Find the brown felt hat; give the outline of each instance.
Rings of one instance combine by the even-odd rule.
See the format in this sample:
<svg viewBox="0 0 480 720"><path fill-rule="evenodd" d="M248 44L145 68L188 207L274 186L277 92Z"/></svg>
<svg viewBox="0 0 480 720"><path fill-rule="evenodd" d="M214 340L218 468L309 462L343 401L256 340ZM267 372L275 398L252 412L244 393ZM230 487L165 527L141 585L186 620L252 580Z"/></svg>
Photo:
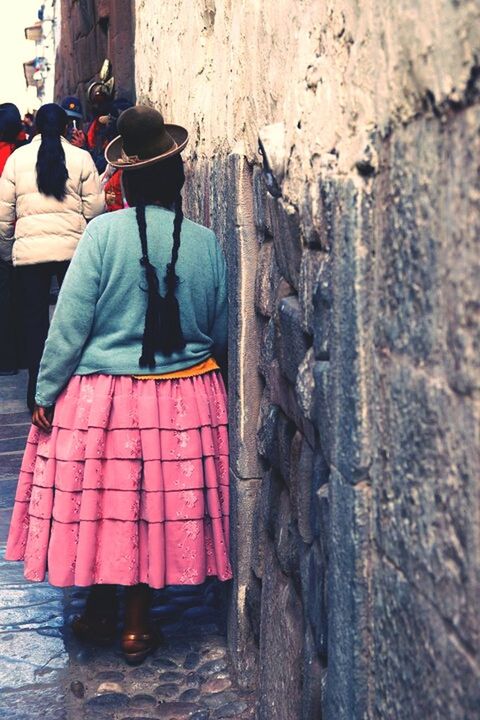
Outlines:
<svg viewBox="0 0 480 720"><path fill-rule="evenodd" d="M117 125L119 136L109 143L105 150L105 158L110 165L127 170L137 169L156 163L180 153L185 147L188 141L188 133L186 129L180 126L172 124L165 124L163 117L159 111L147 106L138 105L124 111L119 117Z"/></svg>

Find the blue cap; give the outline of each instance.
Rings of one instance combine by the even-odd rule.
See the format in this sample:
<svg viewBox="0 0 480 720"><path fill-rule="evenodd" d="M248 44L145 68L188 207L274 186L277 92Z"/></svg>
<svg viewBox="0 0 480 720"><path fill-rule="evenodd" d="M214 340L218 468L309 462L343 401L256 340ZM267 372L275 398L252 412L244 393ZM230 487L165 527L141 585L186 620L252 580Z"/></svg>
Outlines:
<svg viewBox="0 0 480 720"><path fill-rule="evenodd" d="M77 119L82 119L83 117L81 104L79 98L74 96L67 96L61 101L61 106L66 112L69 117Z"/></svg>

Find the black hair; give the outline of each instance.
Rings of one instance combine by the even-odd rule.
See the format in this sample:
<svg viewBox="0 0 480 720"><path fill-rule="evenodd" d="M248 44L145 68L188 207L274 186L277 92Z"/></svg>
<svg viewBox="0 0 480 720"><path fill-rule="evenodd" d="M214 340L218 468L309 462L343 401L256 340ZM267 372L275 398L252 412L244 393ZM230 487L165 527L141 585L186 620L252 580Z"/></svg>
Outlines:
<svg viewBox="0 0 480 720"><path fill-rule="evenodd" d="M7 102L0 104L0 140L12 144L16 144L18 136L22 129L22 122L19 110L16 105Z"/></svg>
<svg viewBox="0 0 480 720"><path fill-rule="evenodd" d="M60 201L66 196L66 183L69 176L65 161L65 153L61 141L61 137L64 132L68 122L68 115L62 107L54 103L42 105L36 114L36 130L43 135L38 153L36 167L38 189L43 194L54 197Z"/></svg>
<svg viewBox="0 0 480 720"><path fill-rule="evenodd" d="M183 216L181 190L185 181L183 163L179 154L173 157L144 168L125 171L123 175L124 188L129 205L135 206L142 251L140 262L144 269L147 283L146 291L148 295L141 355L139 359L139 366L152 369L156 366L155 353L160 352L165 355L170 355L184 348L186 343L181 329L179 304L175 294L179 279L175 271L180 247ZM156 270L149 260L146 217L146 207L149 203L175 210L173 225L173 242L171 260L167 265L165 277L166 291L165 297L161 295Z"/></svg>

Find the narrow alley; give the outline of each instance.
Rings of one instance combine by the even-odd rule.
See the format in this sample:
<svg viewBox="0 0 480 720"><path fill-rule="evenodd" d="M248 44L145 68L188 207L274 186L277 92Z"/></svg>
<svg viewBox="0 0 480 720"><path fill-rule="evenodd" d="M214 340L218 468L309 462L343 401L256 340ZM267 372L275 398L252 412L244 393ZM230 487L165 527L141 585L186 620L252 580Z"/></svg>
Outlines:
<svg viewBox="0 0 480 720"><path fill-rule="evenodd" d="M9 5L0 25L0 497L0 720L480 720L480 0L455 0L23 0Z"/></svg>

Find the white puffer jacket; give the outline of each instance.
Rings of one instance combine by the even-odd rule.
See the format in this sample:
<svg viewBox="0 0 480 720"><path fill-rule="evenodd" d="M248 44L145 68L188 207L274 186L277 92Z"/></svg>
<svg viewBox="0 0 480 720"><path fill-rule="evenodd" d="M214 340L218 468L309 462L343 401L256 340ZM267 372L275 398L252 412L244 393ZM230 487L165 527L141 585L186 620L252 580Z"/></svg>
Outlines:
<svg viewBox="0 0 480 720"><path fill-rule="evenodd" d="M88 221L104 211L104 197L96 168L89 153L70 144L66 139L62 138L68 176L65 198L61 201L38 192L35 166L42 136L36 136L30 144L16 150L8 159L0 180L0 257L4 260L13 260L13 265L27 265L48 262L66 261L71 259Z"/></svg>

